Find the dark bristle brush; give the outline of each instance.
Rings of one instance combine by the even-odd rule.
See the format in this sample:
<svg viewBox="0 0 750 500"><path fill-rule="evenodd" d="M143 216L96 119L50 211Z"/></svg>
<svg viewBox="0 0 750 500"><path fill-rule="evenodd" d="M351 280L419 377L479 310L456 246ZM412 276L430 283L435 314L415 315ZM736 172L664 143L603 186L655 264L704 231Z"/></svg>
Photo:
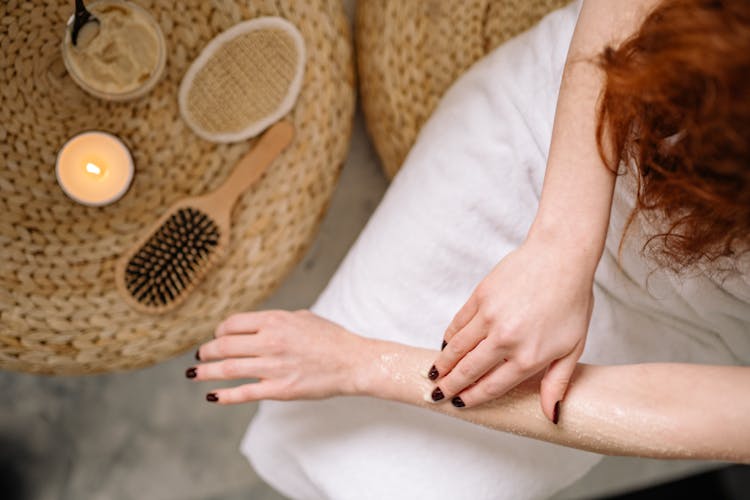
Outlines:
<svg viewBox="0 0 750 500"><path fill-rule="evenodd" d="M227 179L215 190L205 195L182 199L169 208L143 235L134 246L117 261L115 272L116 286L127 303L139 311L150 313L163 313L179 306L222 255L229 243L231 226L230 217L232 207L239 196L261 178L266 169L291 141L294 133L293 126L287 122L279 122L268 129L249 152L241 159Z"/></svg>

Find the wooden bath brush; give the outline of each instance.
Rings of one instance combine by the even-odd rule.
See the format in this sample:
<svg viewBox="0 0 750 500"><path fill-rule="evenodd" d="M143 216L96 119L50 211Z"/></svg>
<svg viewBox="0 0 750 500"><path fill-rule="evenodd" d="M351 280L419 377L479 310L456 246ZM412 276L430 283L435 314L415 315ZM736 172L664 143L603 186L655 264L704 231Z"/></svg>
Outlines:
<svg viewBox="0 0 750 500"><path fill-rule="evenodd" d="M230 216L232 207L239 196L261 178L266 169L291 141L294 133L293 126L287 122L279 122L269 128L246 155L238 163L226 180L215 190L205 195L182 199L169 208L117 262L115 270L116 285L126 302L139 311L150 313L163 313L175 308L186 299L189 294L223 254L230 241Z"/></svg>

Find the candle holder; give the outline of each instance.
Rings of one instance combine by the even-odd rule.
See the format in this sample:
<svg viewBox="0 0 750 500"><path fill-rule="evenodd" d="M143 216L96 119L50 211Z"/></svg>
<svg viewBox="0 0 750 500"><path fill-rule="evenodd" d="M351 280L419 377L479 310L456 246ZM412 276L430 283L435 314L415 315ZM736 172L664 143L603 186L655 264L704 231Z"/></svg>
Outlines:
<svg viewBox="0 0 750 500"><path fill-rule="evenodd" d="M110 133L101 131L87 131L78 134L69 139L58 152L55 169L57 181L67 196L81 204L95 207L106 206L120 199L128 190L134 174L134 163L129 150L122 140Z"/></svg>

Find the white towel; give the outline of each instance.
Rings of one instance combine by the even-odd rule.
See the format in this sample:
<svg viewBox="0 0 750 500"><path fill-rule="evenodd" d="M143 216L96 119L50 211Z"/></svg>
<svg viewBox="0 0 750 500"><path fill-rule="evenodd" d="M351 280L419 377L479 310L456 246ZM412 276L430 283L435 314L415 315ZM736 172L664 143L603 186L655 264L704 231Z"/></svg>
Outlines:
<svg viewBox="0 0 750 500"><path fill-rule="evenodd" d="M560 79L579 6L575 4L547 16L535 28L495 50L467 72L443 98L378 209L312 310L362 335L439 349L444 329L476 285L502 257L522 242L538 207ZM289 497L303 499L498 499L545 498L581 477L600 459L598 455L494 431L414 407L366 398L341 398L310 402L263 402L240 447L264 480ZM619 231L633 197L619 180L611 233L597 277L596 302L584 360L598 364L657 360L732 363L750 361L750 290L746 276L705 291L702 276L686 284L655 272L650 279L658 281L656 297L644 288L647 268L634 252L624 258L624 273L615 264Z"/></svg>

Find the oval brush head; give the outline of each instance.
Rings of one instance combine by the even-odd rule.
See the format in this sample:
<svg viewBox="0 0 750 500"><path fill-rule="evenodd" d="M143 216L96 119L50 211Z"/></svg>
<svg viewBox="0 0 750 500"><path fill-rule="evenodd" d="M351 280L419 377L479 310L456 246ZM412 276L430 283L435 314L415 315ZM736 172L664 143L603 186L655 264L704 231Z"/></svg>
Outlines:
<svg viewBox="0 0 750 500"><path fill-rule="evenodd" d="M181 83L178 98L181 115L190 128L200 137L215 142L230 142L243 140L254 136L286 114L292 108L301 88L305 59L305 49L302 36L295 26L285 19L274 17L264 17L242 22L223 32L209 42L187 71Z"/></svg>
<svg viewBox="0 0 750 500"><path fill-rule="evenodd" d="M115 268L115 284L126 302L132 307L142 312L153 313L163 313L177 306L184 301L222 255L229 243L231 230L230 221L231 209L237 197L260 179L268 166L293 139L293 126L287 122L279 122L270 127L250 151L240 161L220 187L205 195L183 199L168 209L141 237L131 249L120 257Z"/></svg>
<svg viewBox="0 0 750 500"><path fill-rule="evenodd" d="M132 297L141 304L150 308L164 307L177 300L182 294L187 292L191 284L197 282L209 267L209 259L218 257L217 252L221 232L218 226L208 215L193 207L185 207L174 212L143 245L127 264L124 271L125 286Z"/></svg>

